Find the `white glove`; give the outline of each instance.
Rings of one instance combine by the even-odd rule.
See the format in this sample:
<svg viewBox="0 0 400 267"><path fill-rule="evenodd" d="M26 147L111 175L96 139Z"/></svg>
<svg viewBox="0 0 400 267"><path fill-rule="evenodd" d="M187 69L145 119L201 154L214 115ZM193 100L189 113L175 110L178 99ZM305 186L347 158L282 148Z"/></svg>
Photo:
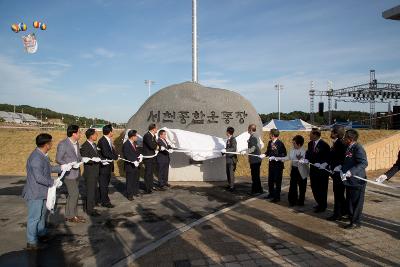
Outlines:
<svg viewBox="0 0 400 267"><path fill-rule="evenodd" d="M341 180L343 181L348 180L346 179L352 176L352 175L350 171L345 172L347 173L342 173L341 171Z"/></svg>
<svg viewBox="0 0 400 267"><path fill-rule="evenodd" d="M91 158L86 157L82 157L82 161L83 163L87 163L92 160L91 159Z"/></svg>
<svg viewBox="0 0 400 267"><path fill-rule="evenodd" d="M169 149L167 150L169 154L173 153L175 151L173 149Z"/></svg>
<svg viewBox="0 0 400 267"><path fill-rule="evenodd" d="M321 166L318 168L322 169L326 169L326 168L328 165L329 164L325 162L319 165Z"/></svg>
<svg viewBox="0 0 400 267"><path fill-rule="evenodd" d="M166 151L167 149L163 146L161 146L160 149L160 151Z"/></svg>
<svg viewBox="0 0 400 267"><path fill-rule="evenodd" d="M226 153L226 149L223 149L222 148L221 153Z"/></svg>
<svg viewBox="0 0 400 267"><path fill-rule="evenodd" d="M299 163L304 164L308 164L309 162L307 159L303 158L304 159L300 159L299 162Z"/></svg>
<svg viewBox="0 0 400 267"><path fill-rule="evenodd" d="M242 155L246 155L247 154L247 150L244 150L239 153Z"/></svg>
<svg viewBox="0 0 400 267"><path fill-rule="evenodd" d="M177 147L175 145L171 143L170 146L174 149Z"/></svg>
<svg viewBox="0 0 400 267"><path fill-rule="evenodd" d="M64 171L70 171L72 167L72 165L70 164L65 164L61 165L61 170Z"/></svg>
<svg viewBox="0 0 400 267"><path fill-rule="evenodd" d="M80 167L80 163L76 162L73 162L72 164L72 168L77 169Z"/></svg>
<svg viewBox="0 0 400 267"><path fill-rule="evenodd" d="M98 157L94 157L93 159L92 157L92 161L96 162L100 162L101 160L102 159Z"/></svg>
<svg viewBox="0 0 400 267"><path fill-rule="evenodd" d="M376 180L376 182L381 183L383 183L386 179L387 181L388 176L387 178L387 175L383 174L384 175L380 175Z"/></svg>
<svg viewBox="0 0 400 267"><path fill-rule="evenodd" d="M276 162L276 157L272 156L270 158L269 156L269 161L275 160Z"/></svg>
<svg viewBox="0 0 400 267"><path fill-rule="evenodd" d="M343 166L339 165L335 167L333 171L336 172L340 172L341 171L341 167Z"/></svg>
<svg viewBox="0 0 400 267"><path fill-rule="evenodd" d="M56 188L60 188L61 187L63 183L59 177L58 180L57 178L54 182L55 187L56 185Z"/></svg>
<svg viewBox="0 0 400 267"><path fill-rule="evenodd" d="M102 165L109 165L109 162L102 162Z"/></svg>
<svg viewBox="0 0 400 267"><path fill-rule="evenodd" d="M139 158L139 161L140 163L143 159L143 155L141 154L137 157Z"/></svg>
<svg viewBox="0 0 400 267"><path fill-rule="evenodd" d="M262 154L258 156L262 159L263 159L267 156L264 154Z"/></svg>
<svg viewBox="0 0 400 267"><path fill-rule="evenodd" d="M314 167L321 168L321 164L319 163L314 163L314 165L313 163Z"/></svg>
<svg viewBox="0 0 400 267"><path fill-rule="evenodd" d="M134 163L135 167L138 167L139 166L139 162L137 161L132 162Z"/></svg>

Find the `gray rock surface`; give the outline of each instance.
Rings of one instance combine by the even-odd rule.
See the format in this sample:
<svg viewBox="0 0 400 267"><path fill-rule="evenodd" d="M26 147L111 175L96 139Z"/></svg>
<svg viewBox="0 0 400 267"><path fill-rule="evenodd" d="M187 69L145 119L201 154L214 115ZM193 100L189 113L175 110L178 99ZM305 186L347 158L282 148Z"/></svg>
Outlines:
<svg viewBox="0 0 400 267"><path fill-rule="evenodd" d="M205 87L199 84L190 82L183 83L169 86L159 91L150 97L130 119L127 124L127 129L135 129L142 135L146 132L150 123L156 123L159 128L164 127L172 129L179 129L226 138L226 129L229 125L235 128L235 136L246 132L249 124L253 123L257 125L258 134L261 135L262 129L262 123L258 114L250 102L239 94L235 92L223 89ZM172 153L171 158L170 180L175 181L217 181L226 179L225 168L225 158L221 158L209 160L200 163L192 162L189 157L181 153Z"/></svg>

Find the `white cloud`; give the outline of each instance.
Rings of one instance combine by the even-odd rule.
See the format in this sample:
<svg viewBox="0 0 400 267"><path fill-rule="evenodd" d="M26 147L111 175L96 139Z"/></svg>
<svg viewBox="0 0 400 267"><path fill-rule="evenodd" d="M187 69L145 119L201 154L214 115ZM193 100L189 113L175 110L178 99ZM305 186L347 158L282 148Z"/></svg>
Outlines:
<svg viewBox="0 0 400 267"><path fill-rule="evenodd" d="M99 47L97 48L96 48L91 52L86 52L81 54L81 58L87 59L98 58L106 58L110 59L115 57L116 55L117 57L117 53L114 52L105 48Z"/></svg>

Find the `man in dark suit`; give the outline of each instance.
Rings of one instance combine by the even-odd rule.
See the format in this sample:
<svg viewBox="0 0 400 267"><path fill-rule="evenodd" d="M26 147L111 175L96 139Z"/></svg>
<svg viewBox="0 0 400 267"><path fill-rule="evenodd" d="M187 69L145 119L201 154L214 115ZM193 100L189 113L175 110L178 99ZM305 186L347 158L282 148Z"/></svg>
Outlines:
<svg viewBox="0 0 400 267"><path fill-rule="evenodd" d="M340 220L342 216L347 214L345 195L345 187L341 179L339 171L340 171L344 161L346 149L346 145L344 144L343 139L345 132L344 126L335 126L331 131L331 139L333 140L333 144L330 151L329 164L331 170L334 171L331 175L333 181L334 203L334 211L333 215L327 218L329 221L333 221Z"/></svg>
<svg viewBox="0 0 400 267"><path fill-rule="evenodd" d="M364 202L364 198L366 183L365 181L355 178L354 176L358 176L362 178L366 179L366 168L368 164L366 153L364 149L357 141L359 136L356 130L351 129L346 131L344 138L344 141L347 146L347 148L343 165L341 169L341 174L342 180L346 188L346 195L348 207L348 211L350 223L343 227L347 229L360 228L361 216Z"/></svg>
<svg viewBox="0 0 400 267"><path fill-rule="evenodd" d="M87 140L81 145L80 151L82 158L89 158L94 159L85 163L84 162L84 167L83 176L85 180L86 184L86 212L89 216L96 217L100 215L94 207L99 199L99 192L98 183L100 167L100 159L96 143L98 135L95 129L89 128L85 133Z"/></svg>
<svg viewBox="0 0 400 267"><path fill-rule="evenodd" d="M143 136L143 156L154 156L158 147L156 139L157 128L155 124L150 124L148 129L150 130ZM151 194L153 189L154 189L153 184L154 175L153 177L154 169L156 166L156 159L157 158L153 157L151 158L146 158L143 160L145 167L145 182L146 192L147 194Z"/></svg>
<svg viewBox="0 0 400 267"><path fill-rule="evenodd" d="M311 187L314 198L318 205L314 207L316 213L323 212L327 209L327 194L329 178L329 173L323 169L329 166L328 165L330 150L330 146L326 142L321 139L321 133L319 129L314 128L310 133L310 140L311 140L308 144L308 149L305 157L309 162L314 164L310 166L310 177Z"/></svg>
<svg viewBox="0 0 400 267"><path fill-rule="evenodd" d="M108 189L111 178L111 175L114 170L114 162L103 162L100 166L99 180L100 194L101 206L109 208L113 208L114 206L110 201L108 194ZM98 144L98 148L100 156L102 160L117 160L118 156L112 143L113 131L112 125L104 125L103 129L103 136L99 139Z"/></svg>
<svg viewBox="0 0 400 267"><path fill-rule="evenodd" d="M251 170L252 182L252 187L251 194L255 195L263 193L263 190L260 179L260 171L261 163L262 159L261 158L257 156L253 156L249 155L248 158ZM248 140L248 148L246 152L250 154L260 155L261 153L258 139L256 135L256 125L254 124L250 124L248 128L248 132L250 136Z"/></svg>
<svg viewBox="0 0 400 267"><path fill-rule="evenodd" d="M160 190L164 190L164 186L170 187L170 184L168 182L170 156L169 154L173 152L171 145L167 143L167 134L165 130L160 130L158 134L159 136L157 143L159 148L159 152L157 156L158 174L159 182L159 186Z"/></svg>
<svg viewBox="0 0 400 267"><path fill-rule="evenodd" d="M237 155L235 154L231 154L227 153L225 157L226 157L226 172L228 184L228 190L232 192L233 191L235 190L235 173L237 161ZM226 152L236 152L237 150L237 142L235 137L233 136L234 132L234 128L232 127L228 127L226 131L227 138L226 145L225 149L221 152L224 154Z"/></svg>
<svg viewBox="0 0 400 267"><path fill-rule="evenodd" d="M139 195L139 181L140 169L139 164L141 161L139 158L140 153L138 148L136 144L137 138L137 130L130 130L128 133L128 139L123 145L123 155L125 159L132 162L124 162L124 164L126 175L126 193L127 199L131 201L134 199L133 196L138 197Z"/></svg>
<svg viewBox="0 0 400 267"><path fill-rule="evenodd" d="M385 181L386 180L388 180L394 176L400 169L400 152L399 150L397 160L391 168L386 172L378 178L375 180L380 183L381 183Z"/></svg>
<svg viewBox="0 0 400 267"><path fill-rule="evenodd" d="M268 143L267 149L264 156L269 157L268 180L269 194L266 199L271 199L271 202L275 203L280 201L281 185L284 166L284 162L280 160L274 160L277 158L286 157L287 153L284 143L279 139L279 134L280 134L278 129L271 129L270 134L270 140Z"/></svg>

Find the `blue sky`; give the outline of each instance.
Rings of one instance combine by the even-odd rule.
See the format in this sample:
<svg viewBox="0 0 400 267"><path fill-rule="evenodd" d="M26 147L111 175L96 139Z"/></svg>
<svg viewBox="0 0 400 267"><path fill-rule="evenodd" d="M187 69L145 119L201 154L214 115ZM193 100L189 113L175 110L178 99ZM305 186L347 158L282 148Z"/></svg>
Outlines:
<svg viewBox="0 0 400 267"><path fill-rule="evenodd" d="M191 80L191 0L145 0L117 1L99 0L77 1L16 1L0 0L0 39L2 48L0 52L0 103L25 104L49 108L62 112L91 117L99 117L118 122L126 122L146 100L148 95L144 79L156 80L153 92L169 85ZM259 113L269 113L277 110L277 94L273 87L278 82L284 85L282 96L282 111L308 110L308 92L310 81L314 79L317 89L326 89L328 80L333 81L335 89L369 81L369 69L376 69L378 81L400 83L400 21L383 20L381 12L400 3L396 1L361 0L357 1L243 0L198 0L199 62L199 82L204 85L229 89L238 92L251 101ZM32 23L35 19L45 22L49 28L45 31L37 31L39 49L36 54L31 55L24 52L21 37L22 33L14 34L10 28L11 23L25 22L28 26L28 33L33 31ZM339 104L339 109L354 110L368 110L368 106ZM378 105L377 110L386 110L386 105Z"/></svg>

